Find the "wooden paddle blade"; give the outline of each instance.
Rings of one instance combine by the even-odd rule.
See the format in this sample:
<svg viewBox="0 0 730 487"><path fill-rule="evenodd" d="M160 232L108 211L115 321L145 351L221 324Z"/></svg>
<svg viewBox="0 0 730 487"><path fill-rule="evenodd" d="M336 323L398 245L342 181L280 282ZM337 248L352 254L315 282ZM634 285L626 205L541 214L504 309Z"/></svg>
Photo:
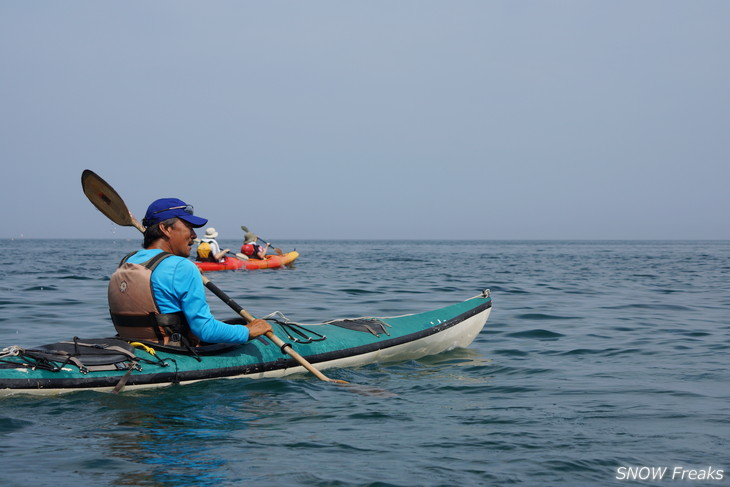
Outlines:
<svg viewBox="0 0 730 487"><path fill-rule="evenodd" d="M124 202L117 192L105 181L93 171L87 169L83 171L81 178L82 188L84 193L92 204L108 218L115 223L122 226L133 226L144 233L144 228L136 219L129 210Z"/></svg>

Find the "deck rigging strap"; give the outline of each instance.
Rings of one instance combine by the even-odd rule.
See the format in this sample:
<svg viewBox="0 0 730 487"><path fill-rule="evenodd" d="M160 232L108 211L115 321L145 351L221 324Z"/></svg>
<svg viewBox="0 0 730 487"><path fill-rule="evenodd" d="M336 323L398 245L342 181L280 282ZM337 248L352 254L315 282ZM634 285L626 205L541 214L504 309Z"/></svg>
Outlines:
<svg viewBox="0 0 730 487"><path fill-rule="evenodd" d="M262 318L262 319L277 323L286 334L289 339L296 343L303 344L313 343L312 342L325 340L326 336L318 333L298 323L290 321L282 312L276 311ZM292 335L298 335L301 339L294 336Z"/></svg>
<svg viewBox="0 0 730 487"><path fill-rule="evenodd" d="M22 353L24 349L18 346L14 345L12 346L6 347L0 351L0 359L3 358L8 357L17 356Z"/></svg>

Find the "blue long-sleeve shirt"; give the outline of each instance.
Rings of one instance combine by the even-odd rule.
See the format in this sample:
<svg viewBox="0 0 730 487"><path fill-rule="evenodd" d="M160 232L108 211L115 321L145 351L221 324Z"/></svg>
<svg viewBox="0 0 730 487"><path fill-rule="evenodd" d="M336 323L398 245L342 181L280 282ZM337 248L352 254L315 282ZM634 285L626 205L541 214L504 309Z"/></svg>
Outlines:
<svg viewBox="0 0 730 487"><path fill-rule="evenodd" d="M162 260L152 273L151 281L154 297L161 313L172 313L182 311L186 318L193 334L203 341L211 343L243 343L249 340L249 331L247 327L240 325L232 325L219 321L214 318L206 301L205 290L199 270L193 262L185 258L173 255ZM157 249L143 249L129 258L127 262L140 264L145 262L163 250Z"/></svg>

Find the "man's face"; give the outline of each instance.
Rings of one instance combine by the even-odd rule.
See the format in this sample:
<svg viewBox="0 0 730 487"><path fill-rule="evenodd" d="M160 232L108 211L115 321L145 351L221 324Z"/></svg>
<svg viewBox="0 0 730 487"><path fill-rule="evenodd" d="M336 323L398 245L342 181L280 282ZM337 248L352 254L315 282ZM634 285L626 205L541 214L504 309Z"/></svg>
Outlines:
<svg viewBox="0 0 730 487"><path fill-rule="evenodd" d="M191 224L181 219L177 219L177 220L172 227L168 227L166 232L169 238L168 243L170 247L170 251L175 255L183 257L189 257L194 240L197 236Z"/></svg>

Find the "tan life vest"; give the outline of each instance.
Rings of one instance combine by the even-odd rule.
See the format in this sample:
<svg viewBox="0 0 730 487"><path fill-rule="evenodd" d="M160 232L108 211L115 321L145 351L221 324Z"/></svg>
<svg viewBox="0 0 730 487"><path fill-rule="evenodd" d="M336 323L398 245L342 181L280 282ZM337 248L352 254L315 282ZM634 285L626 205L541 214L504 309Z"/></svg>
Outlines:
<svg viewBox="0 0 730 487"><path fill-rule="evenodd" d="M126 262L136 251L124 257L110 279L108 290L108 299L111 318L118 335L125 340L134 341L144 341L167 345L180 346L198 345L199 341L191 332L183 312L161 314L154 298L151 281L152 272L162 260L172 255L167 252L161 252L144 263L138 264Z"/></svg>

